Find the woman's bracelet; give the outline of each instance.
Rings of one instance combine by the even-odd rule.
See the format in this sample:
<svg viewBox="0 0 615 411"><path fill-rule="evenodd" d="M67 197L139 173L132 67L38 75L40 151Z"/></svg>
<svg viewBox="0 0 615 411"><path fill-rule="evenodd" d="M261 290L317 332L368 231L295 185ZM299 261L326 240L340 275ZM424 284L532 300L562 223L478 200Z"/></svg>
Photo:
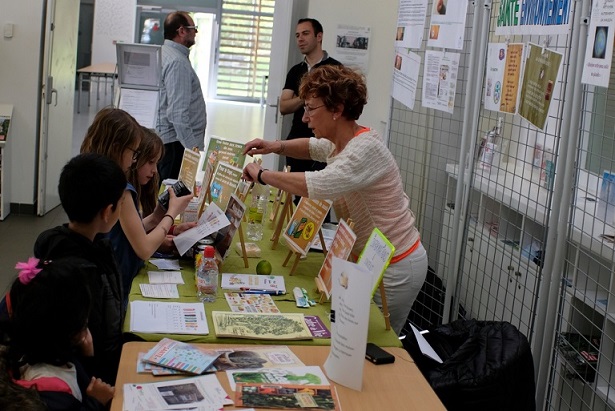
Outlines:
<svg viewBox="0 0 615 411"><path fill-rule="evenodd" d="M262 173L267 169L260 169L257 176L257 181L262 185L266 185L266 183L261 179Z"/></svg>
<svg viewBox="0 0 615 411"><path fill-rule="evenodd" d="M172 222L172 226L173 225L175 220L174 217L168 214L166 214L162 217L161 221L166 217L170 218Z"/></svg>
<svg viewBox="0 0 615 411"><path fill-rule="evenodd" d="M278 152L276 153L280 155L284 154L285 150L285 146L283 141L281 139L280 142L280 148Z"/></svg>

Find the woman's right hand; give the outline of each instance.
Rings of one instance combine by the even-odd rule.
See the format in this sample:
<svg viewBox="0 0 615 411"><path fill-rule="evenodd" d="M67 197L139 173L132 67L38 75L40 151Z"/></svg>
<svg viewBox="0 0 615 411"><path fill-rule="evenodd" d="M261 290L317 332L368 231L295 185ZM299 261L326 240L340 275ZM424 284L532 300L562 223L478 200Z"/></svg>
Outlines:
<svg viewBox="0 0 615 411"><path fill-rule="evenodd" d="M168 190L169 194L169 204L168 208L167 213L175 217L176 216L184 211L192 199L194 197L190 194L181 197L177 197L173 189L170 186Z"/></svg>
<svg viewBox="0 0 615 411"><path fill-rule="evenodd" d="M275 153L279 152L282 144L278 141L269 141L261 139L255 139L246 143L243 154L247 154L251 156L258 154L264 154Z"/></svg>
<svg viewBox="0 0 615 411"><path fill-rule="evenodd" d="M100 402L101 404L105 405L113 398L114 394L114 387L102 381L100 378L92 377L90 382L86 390L87 395L94 398Z"/></svg>

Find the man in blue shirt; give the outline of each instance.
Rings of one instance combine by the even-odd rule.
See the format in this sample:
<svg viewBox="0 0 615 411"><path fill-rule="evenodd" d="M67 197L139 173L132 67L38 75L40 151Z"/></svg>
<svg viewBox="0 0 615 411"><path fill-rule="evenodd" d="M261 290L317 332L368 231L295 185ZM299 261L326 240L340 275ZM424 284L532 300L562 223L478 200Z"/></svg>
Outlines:
<svg viewBox="0 0 615 411"><path fill-rule="evenodd" d="M195 37L198 31L194 22L187 12L178 11L169 14L165 19L164 26L164 43L162 47L162 83L157 130L164 143L165 153L158 165L158 170L161 180L168 178L177 178L180 170L184 148L191 149L196 147L203 151L206 122L206 107L199 79L189 60L190 47L195 44Z"/></svg>

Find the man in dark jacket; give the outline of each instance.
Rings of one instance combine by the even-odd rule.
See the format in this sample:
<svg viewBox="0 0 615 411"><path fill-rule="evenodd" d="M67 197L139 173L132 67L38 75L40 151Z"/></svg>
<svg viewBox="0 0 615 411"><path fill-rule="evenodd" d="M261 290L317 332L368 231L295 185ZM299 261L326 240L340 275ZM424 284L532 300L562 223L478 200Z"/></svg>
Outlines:
<svg viewBox="0 0 615 411"><path fill-rule="evenodd" d="M126 184L126 178L120 167L111 160L98 154L82 154L70 160L62 170L58 187L61 202L70 223L47 230L39 235L34 247L34 255L41 260L50 260L67 257L72 257L79 260L89 276L88 281L92 296L92 307L88 322L94 345L94 357L81 360L89 373L96 376L108 383L114 385L118 368L122 345L122 322L125 314L122 309L121 277L114 258L113 250L108 240L96 237L99 234L108 232L118 220L122 197Z"/></svg>

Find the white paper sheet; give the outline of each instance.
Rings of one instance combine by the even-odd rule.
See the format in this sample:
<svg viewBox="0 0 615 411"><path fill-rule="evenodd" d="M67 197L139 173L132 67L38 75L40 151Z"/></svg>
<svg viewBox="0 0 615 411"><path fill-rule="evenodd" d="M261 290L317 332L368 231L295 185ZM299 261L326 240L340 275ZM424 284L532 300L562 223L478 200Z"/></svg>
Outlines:
<svg viewBox="0 0 615 411"><path fill-rule="evenodd" d="M211 203L203 213L198 222L197 226L190 229L173 238L173 240L180 255L184 255L186 251L198 241L223 228L231 224L230 222L224 213L215 203Z"/></svg>
<svg viewBox="0 0 615 411"><path fill-rule="evenodd" d="M204 305L199 303L160 302L150 301L134 301L130 303L130 332L157 333L180 334L195 334L206 335L209 333L206 315Z"/></svg>
<svg viewBox="0 0 615 411"><path fill-rule="evenodd" d="M140 284L140 288L141 292L144 297L153 298L163 298L167 299L174 298L179 298L178 288L176 284Z"/></svg>
<svg viewBox="0 0 615 411"><path fill-rule="evenodd" d="M441 364L443 361L419 331L414 325L410 324L416 339L419 345L419 347L422 353L430 358L431 358Z"/></svg>
<svg viewBox="0 0 615 411"><path fill-rule="evenodd" d="M156 266L158 268L162 270L180 270L181 268L178 260L162 259L150 259L149 262Z"/></svg>
<svg viewBox="0 0 615 411"><path fill-rule="evenodd" d="M150 284L184 284L184 281L180 271L148 271L148 278Z"/></svg>
<svg viewBox="0 0 615 411"><path fill-rule="evenodd" d="M120 95L119 108L131 114L140 125L152 129L156 127L156 122L158 114L158 106L159 90L141 90L125 88L121 88Z"/></svg>
<svg viewBox="0 0 615 411"><path fill-rule="evenodd" d="M331 329L331 350L323 368L330 379L340 384L361 391L366 348L372 283L372 275L368 270L353 263L334 257L332 264L332 281L333 285L331 306L332 310Z"/></svg>

